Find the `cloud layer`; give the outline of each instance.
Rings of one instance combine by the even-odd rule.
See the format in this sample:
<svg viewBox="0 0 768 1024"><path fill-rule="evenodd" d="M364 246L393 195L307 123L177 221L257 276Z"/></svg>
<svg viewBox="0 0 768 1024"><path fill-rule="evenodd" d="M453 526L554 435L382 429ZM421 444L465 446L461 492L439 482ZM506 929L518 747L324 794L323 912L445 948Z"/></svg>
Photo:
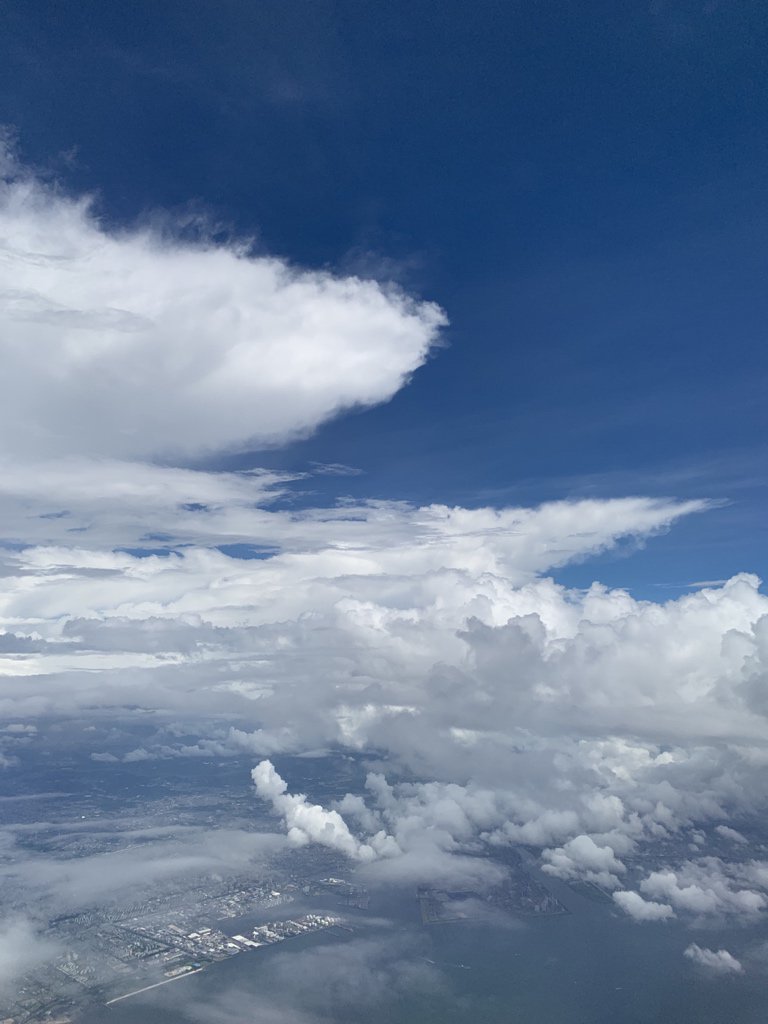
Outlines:
<svg viewBox="0 0 768 1024"><path fill-rule="evenodd" d="M12 165L0 202L0 235L5 239L4 374L0 402L2 547L0 551L0 711L20 728L0 735L0 766L18 771L37 715L152 716L156 733L94 746L87 753L106 766L163 758L253 756L256 791L281 818L291 844L316 842L341 851L378 879L447 879L481 887L499 880L488 850L525 845L553 879L590 881L614 893L615 908L639 921L758 919L768 904L768 859L747 837L765 805L768 762L768 600L748 573L659 605L595 583L585 590L567 589L550 576L560 567L606 552L639 547L708 503L643 497L553 502L530 508L460 508L381 500L312 509L290 504L291 476L275 472L223 473L190 469L183 460L252 441L278 441L311 429L340 409L387 400L423 362L444 319L441 311L370 282L300 272L237 247L176 242L147 230L106 232L86 199L73 199ZM331 749L352 752L369 762L365 787L327 806L292 790L269 758ZM697 948L696 962L724 956ZM243 545L248 558L234 557L227 545Z"/></svg>
<svg viewBox="0 0 768 1024"><path fill-rule="evenodd" d="M617 906L637 919L762 913L766 885L758 859L750 871L731 872L729 858L751 850L733 838L764 803L766 755L764 684L768 646L768 602L748 575L659 606L595 584L586 591L567 590L544 575L552 567L664 529L701 506L643 499L557 503L535 509L471 510L378 503L296 512L270 507L281 480L210 474L197 474L165 470L145 467L121 490L100 494L70 481L71 514L48 517L31 488L17 497L6 479L7 506L57 544L6 550L3 557L2 711L20 723L42 713L106 713L110 707L137 706L182 719L196 740L179 742L162 730L137 746L92 749L95 760L112 761L252 753L262 758L341 746L381 761L364 794L352 794L334 809L290 793L276 774L259 779L260 792L284 819L292 842L324 841L391 878L478 871L462 860L478 844L539 846L545 870L562 879L586 878L617 891ZM154 516L176 551L143 556L107 546L109 530L137 544ZM638 853L675 836L684 855L642 878L632 872ZM244 561L210 546L228 538L248 538L261 555ZM702 863L696 830L710 825L720 858ZM18 757L18 736L3 741L9 765ZM210 504L187 508L194 494L207 494ZM68 536L69 521L95 523Z"/></svg>

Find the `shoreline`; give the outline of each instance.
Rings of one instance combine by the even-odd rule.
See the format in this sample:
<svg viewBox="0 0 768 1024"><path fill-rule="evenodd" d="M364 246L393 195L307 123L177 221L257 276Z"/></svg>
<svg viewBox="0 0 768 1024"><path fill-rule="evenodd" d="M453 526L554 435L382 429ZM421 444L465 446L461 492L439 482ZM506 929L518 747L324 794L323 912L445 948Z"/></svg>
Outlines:
<svg viewBox="0 0 768 1024"><path fill-rule="evenodd" d="M116 997L105 1002L105 1007L121 1001L150 990L191 976L204 970L204 967L199 967L187 972L163 980L144 987Z"/></svg>

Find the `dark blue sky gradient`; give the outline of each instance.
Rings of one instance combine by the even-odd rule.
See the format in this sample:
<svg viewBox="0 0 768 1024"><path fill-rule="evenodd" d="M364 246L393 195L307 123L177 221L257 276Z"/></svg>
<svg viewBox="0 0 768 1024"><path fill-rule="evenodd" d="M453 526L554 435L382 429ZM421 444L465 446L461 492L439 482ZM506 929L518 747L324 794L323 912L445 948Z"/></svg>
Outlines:
<svg viewBox="0 0 768 1024"><path fill-rule="evenodd" d="M0 120L17 128L24 157L50 168L74 189L97 189L104 217L121 224L166 208L178 216L202 211L238 235L255 235L258 247L306 265L398 278L409 290L440 302L452 318L446 345L390 405L335 421L301 444L219 463L305 469L312 460L357 465L363 475L313 480L313 502L339 494L472 504L526 502L573 495L665 494L725 498L731 503L681 525L638 557L568 570L560 578L579 584L594 576L661 598L667 585L765 568L766 359L768 220L768 11L761 2L511 2L437 0L228 2L8 2L0 14Z"/></svg>

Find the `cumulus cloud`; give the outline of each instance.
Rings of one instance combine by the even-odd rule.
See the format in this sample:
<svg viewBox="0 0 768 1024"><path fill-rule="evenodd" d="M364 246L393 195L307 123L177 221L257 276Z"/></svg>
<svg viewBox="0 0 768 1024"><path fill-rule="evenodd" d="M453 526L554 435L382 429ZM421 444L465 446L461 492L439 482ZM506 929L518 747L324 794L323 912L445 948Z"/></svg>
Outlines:
<svg viewBox="0 0 768 1024"><path fill-rule="evenodd" d="M613 899L622 910L637 921L656 921L668 919L675 916L674 909L669 905L646 900L636 892L629 890L613 892Z"/></svg>
<svg viewBox="0 0 768 1024"><path fill-rule="evenodd" d="M575 837L558 849L544 849L543 854L544 861L543 872L565 879L577 877L584 877L597 883L611 887L619 885L618 876L626 871L625 865L617 859L611 847L598 845L591 836L582 834Z"/></svg>
<svg viewBox="0 0 768 1024"><path fill-rule="evenodd" d="M742 964L731 953L724 949L720 949L716 951L707 948L703 948L694 943L688 946L684 951L684 955L693 962L709 971L719 974L741 974L744 970Z"/></svg>
<svg viewBox="0 0 768 1024"><path fill-rule="evenodd" d="M666 901L679 910L699 916L719 915L756 916L764 911L768 905L766 864L758 862L729 864L716 857L702 857L695 861L687 861L675 867L651 872L640 883L640 890L653 898Z"/></svg>
<svg viewBox="0 0 768 1024"><path fill-rule="evenodd" d="M307 432L341 409L387 401L423 362L446 318L436 305L414 302L401 292L353 277L298 271L279 259L251 255L246 245L180 242L146 228L110 232L101 224L88 197L71 197L19 167L6 151L4 176L0 183L0 232L3 266L2 318L3 380L0 396L0 432L6 452L28 456L82 454L126 458L160 452L194 454L255 442L272 442Z"/></svg>
<svg viewBox="0 0 768 1024"><path fill-rule="evenodd" d="M535 510L511 513L501 528L487 530L483 517L464 516L463 531L445 529L452 519L406 506L353 507L351 524L332 513L270 512L273 552L246 562L198 545L164 557L61 546L6 552L1 612L16 650L0 654L4 709L9 718L125 703L207 719L214 710L224 722L194 740L160 736L117 751L99 744L91 752L106 765L114 758L259 755L342 746L384 757L365 794L335 810L363 835L318 831L353 852L381 829L395 840L404 856L376 864L381 873L443 871L477 841L539 846L549 871L618 888L626 865L643 845L688 832L693 845L705 844L697 825L755 811L764 800L765 726L754 686L765 667L767 602L750 576L658 606L600 586L573 592L537 574L572 540L574 552L596 542L578 531L582 509L577 503L558 511L561 533L546 537ZM760 912L765 883L755 879L722 883L723 898L669 890L648 879L642 895L689 915ZM616 532L628 530L640 503L611 511ZM529 529L541 539L537 570L520 530ZM389 786L385 776L404 772L416 781ZM315 837L311 830L298 829L292 839ZM690 888L676 866L677 889Z"/></svg>
<svg viewBox="0 0 768 1024"><path fill-rule="evenodd" d="M252 778L258 795L271 803L273 808L284 820L287 831L288 841L294 846L303 846L312 841L339 851L353 859L368 862L382 856L393 856L400 852L394 840L383 831L378 832L364 843L354 836L340 814L334 810L327 810L319 805L310 803L303 794L287 794L287 784L276 771L270 760L262 760L252 771Z"/></svg>
<svg viewBox="0 0 768 1024"><path fill-rule="evenodd" d="M10 459L0 460L0 499L4 538L51 549L145 546L148 541L168 546L243 543L266 550L317 551L329 547L349 552L350 560L370 552L383 559L389 547L406 548L384 566L394 572L470 566L475 573L503 571L517 579L610 550L625 540L639 542L667 529L683 516L706 509L707 502L641 498L549 502L535 508L467 509L436 504L419 507L392 501L345 502L336 507L289 512L271 508L279 499L290 497L292 475L254 470L246 472L210 472L136 462L75 457L26 463ZM371 564L363 560L360 570L371 572ZM348 566L341 560L338 567L343 572Z"/></svg>
<svg viewBox="0 0 768 1024"><path fill-rule="evenodd" d="M715 827L715 832L722 837L728 840L743 845L748 843L747 839L737 830L725 825L719 825Z"/></svg>

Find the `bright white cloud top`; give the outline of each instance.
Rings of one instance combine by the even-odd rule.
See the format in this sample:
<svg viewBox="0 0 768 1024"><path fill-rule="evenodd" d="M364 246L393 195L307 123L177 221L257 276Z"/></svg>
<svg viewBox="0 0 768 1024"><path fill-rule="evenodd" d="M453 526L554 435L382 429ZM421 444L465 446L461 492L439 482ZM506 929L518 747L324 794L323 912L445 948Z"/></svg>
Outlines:
<svg viewBox="0 0 768 1024"><path fill-rule="evenodd" d="M425 359L444 317L438 309L366 281L297 272L282 263L226 247L185 245L142 231L107 233L88 207L13 167L0 204L4 256L1 510L6 547L0 555L0 711L20 723L49 712L95 714L130 705L198 724L197 743L153 742L131 751L93 750L99 761L253 754L257 791L282 818L292 843L321 842L346 852L371 872L409 878L479 872L479 859L464 856L482 844L535 846L550 876L590 880L615 891L616 908L644 922L763 914L768 903L768 861L745 857L741 820L764 808L768 762L768 600L750 574L660 605L596 584L584 591L568 590L547 576L552 570L630 541L639 545L707 505L646 497L554 502L535 508L468 509L385 501L289 511L274 502L291 484L281 473L214 473L150 461L154 453L193 456L257 439L275 441L311 429L342 408L387 400ZM380 757L365 790L326 808L291 792L266 757L333 747ZM632 876L634 854L672 835L689 837L690 858ZM252 543L263 557L245 561L217 550L224 543ZM717 829L724 857L699 852L701 828ZM159 542L173 552L141 558L124 550Z"/></svg>
<svg viewBox="0 0 768 1024"><path fill-rule="evenodd" d="M6 179L0 183L0 257L2 261L0 443L6 452L28 456L85 454L125 458L153 454L197 456L252 441L277 442L309 431L340 410L387 401L422 363L446 318L437 306L413 301L399 291L355 278L297 271L279 259L251 255L246 246L183 243L165 238L151 228L108 232L99 223L89 198L70 198L19 169L6 154Z"/></svg>

